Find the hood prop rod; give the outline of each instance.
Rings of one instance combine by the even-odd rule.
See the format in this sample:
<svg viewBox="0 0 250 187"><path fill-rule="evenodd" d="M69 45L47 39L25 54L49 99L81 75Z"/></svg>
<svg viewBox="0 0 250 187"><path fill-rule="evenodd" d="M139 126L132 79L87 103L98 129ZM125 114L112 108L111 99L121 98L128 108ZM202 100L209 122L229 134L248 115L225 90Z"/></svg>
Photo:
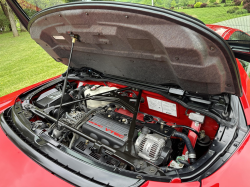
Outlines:
<svg viewBox="0 0 250 187"><path fill-rule="evenodd" d="M60 113L62 105L63 99L65 92L67 84L68 79L68 75L71 62L72 55L74 46L75 43L77 38L78 38L78 35L75 35L71 33L70 35L72 39L72 44L69 58L68 67L66 73L64 82L63 86L62 95L60 103L60 107L59 107L57 119L56 124L55 122L56 127L60 129L61 126L59 125L58 124L59 119L60 115Z"/></svg>

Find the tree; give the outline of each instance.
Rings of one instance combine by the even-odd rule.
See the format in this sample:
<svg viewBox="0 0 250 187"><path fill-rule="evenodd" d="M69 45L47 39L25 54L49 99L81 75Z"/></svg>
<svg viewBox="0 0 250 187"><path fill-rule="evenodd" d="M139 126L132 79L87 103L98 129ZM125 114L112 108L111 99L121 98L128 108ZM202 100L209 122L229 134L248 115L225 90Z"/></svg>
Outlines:
<svg viewBox="0 0 250 187"><path fill-rule="evenodd" d="M19 20L20 26L20 28L21 32L25 32L27 30L25 28Z"/></svg>
<svg viewBox="0 0 250 187"><path fill-rule="evenodd" d="M4 31L7 26L9 26L10 22L9 24L9 20L5 15L3 11L2 12L0 8L0 32Z"/></svg>
<svg viewBox="0 0 250 187"><path fill-rule="evenodd" d="M15 37L19 36L16 26L16 23L13 11L11 9L7 3L7 8L10 22L12 30L13 36Z"/></svg>
<svg viewBox="0 0 250 187"><path fill-rule="evenodd" d="M189 3L189 1L187 0L179 0L180 7L181 6L187 6ZM191 3L190 2L190 4L191 4Z"/></svg>
<svg viewBox="0 0 250 187"><path fill-rule="evenodd" d="M5 17L9 20L8 10L7 9L7 5L5 1L6 0L0 0L0 5L4 13ZM10 22L8 22L8 26L11 32L11 27ZM4 19L3 17L2 19Z"/></svg>
<svg viewBox="0 0 250 187"><path fill-rule="evenodd" d="M171 5L171 7L175 7L176 5L176 1L174 0L172 0Z"/></svg>

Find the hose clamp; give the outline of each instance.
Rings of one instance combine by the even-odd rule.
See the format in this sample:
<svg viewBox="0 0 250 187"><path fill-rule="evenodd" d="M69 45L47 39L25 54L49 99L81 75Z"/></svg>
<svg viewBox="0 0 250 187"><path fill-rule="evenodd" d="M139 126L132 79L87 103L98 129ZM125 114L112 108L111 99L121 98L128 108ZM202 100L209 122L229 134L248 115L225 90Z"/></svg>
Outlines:
<svg viewBox="0 0 250 187"><path fill-rule="evenodd" d="M190 153L192 154L188 154L188 158L192 158L190 159L195 158L196 158L196 154L192 153L194 154Z"/></svg>

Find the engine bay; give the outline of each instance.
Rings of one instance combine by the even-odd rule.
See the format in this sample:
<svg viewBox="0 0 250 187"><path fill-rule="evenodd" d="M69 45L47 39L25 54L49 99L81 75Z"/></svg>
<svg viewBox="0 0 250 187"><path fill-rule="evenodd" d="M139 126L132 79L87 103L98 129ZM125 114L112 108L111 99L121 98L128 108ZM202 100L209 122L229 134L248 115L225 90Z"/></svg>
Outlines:
<svg viewBox="0 0 250 187"><path fill-rule="evenodd" d="M70 81L67 84L64 96L62 98L62 83L57 84L46 89L32 97L32 104L24 101L23 105L28 111L25 116L31 121L31 128L33 132L44 139L57 142L80 154L91 158L102 163L121 169L152 175L163 175L168 172L188 167L194 163L208 151L212 141L216 134L219 127L216 121L199 113L186 109L182 106L155 93L112 83L103 83L91 81L80 82ZM175 89L176 93L181 92L181 90ZM61 106L58 104L62 101Z"/></svg>

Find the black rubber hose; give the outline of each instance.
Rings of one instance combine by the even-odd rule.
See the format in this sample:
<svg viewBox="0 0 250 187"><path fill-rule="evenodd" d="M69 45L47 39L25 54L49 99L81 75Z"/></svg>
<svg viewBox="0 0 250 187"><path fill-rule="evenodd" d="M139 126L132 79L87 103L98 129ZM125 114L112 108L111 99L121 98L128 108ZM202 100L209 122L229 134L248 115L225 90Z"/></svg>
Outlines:
<svg viewBox="0 0 250 187"><path fill-rule="evenodd" d="M187 162L189 161L178 159L178 161L182 164L183 164L188 167L189 166L191 165Z"/></svg>
<svg viewBox="0 0 250 187"><path fill-rule="evenodd" d="M187 126L181 125L173 125L172 128L185 128L192 131L196 134L197 134L198 137L200 137L200 136L199 132L192 128Z"/></svg>
<svg viewBox="0 0 250 187"><path fill-rule="evenodd" d="M82 86L78 89L80 89L78 93L78 99L84 98L84 96L82 96L82 92L83 94L85 90L86 90L84 86ZM79 104L80 108L82 108L83 109L86 114L88 111L87 107L83 104L82 104L80 100Z"/></svg>
<svg viewBox="0 0 250 187"><path fill-rule="evenodd" d="M184 134L180 132L176 131L175 131L173 136L175 137L182 138L185 143L188 150L189 157L190 163L194 163L195 162L196 154L192 146L190 139Z"/></svg>

